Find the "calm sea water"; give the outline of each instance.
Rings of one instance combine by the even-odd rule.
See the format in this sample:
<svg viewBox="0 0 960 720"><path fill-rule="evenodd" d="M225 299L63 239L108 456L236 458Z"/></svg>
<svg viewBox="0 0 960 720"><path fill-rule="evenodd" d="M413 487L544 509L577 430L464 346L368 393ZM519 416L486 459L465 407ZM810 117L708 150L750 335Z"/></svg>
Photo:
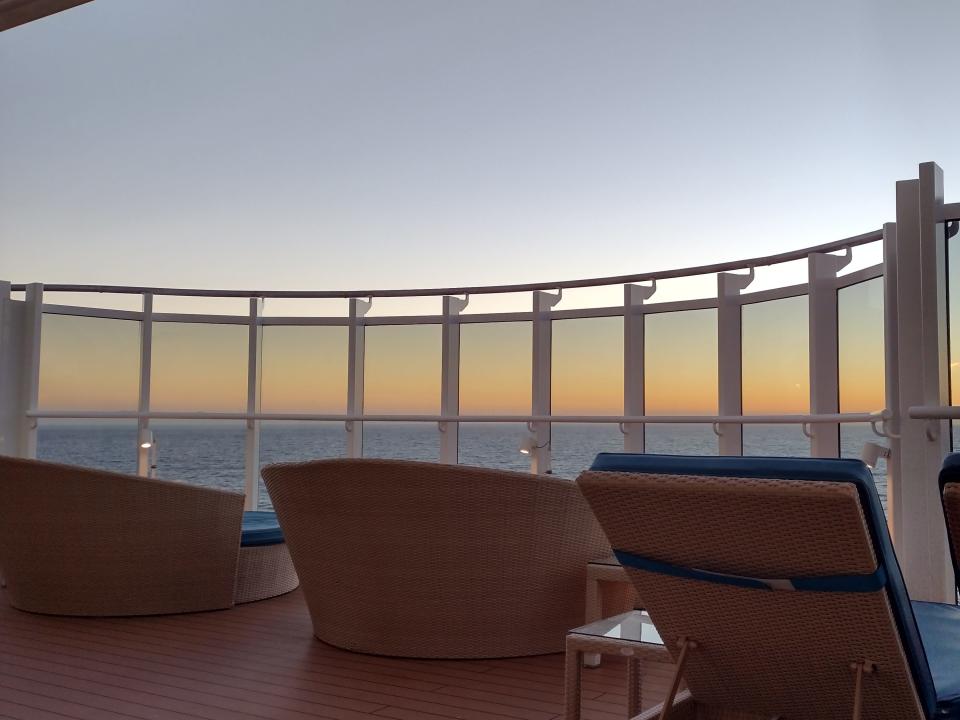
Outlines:
<svg viewBox="0 0 960 720"><path fill-rule="evenodd" d="M243 490L245 426L238 422L211 422L155 421L151 426L158 444L158 476L216 487ZM42 422L38 434L38 458L129 473L136 470L136 426L132 423L104 422ZM347 453L343 423L310 422L288 423L274 422L261 425L261 464L343 456ZM463 423L460 427L459 460L463 464L529 471L529 460L517 450L524 423ZM587 467L598 452L623 450L623 438L617 426L586 424L555 424L552 433L553 472L560 477L574 478ZM366 423L364 429L364 454L369 457L398 458L433 461L439 456L439 434L434 423ZM652 453L716 455L718 442L710 424L698 425L648 425L647 450ZM809 456L809 441L797 426L761 425L744 427L744 451L745 455ZM864 442L879 440L866 425L846 425L841 428L842 457L859 458ZM874 474L883 505L886 501L886 475L882 464ZM260 507L267 509L273 507L261 482Z"/></svg>

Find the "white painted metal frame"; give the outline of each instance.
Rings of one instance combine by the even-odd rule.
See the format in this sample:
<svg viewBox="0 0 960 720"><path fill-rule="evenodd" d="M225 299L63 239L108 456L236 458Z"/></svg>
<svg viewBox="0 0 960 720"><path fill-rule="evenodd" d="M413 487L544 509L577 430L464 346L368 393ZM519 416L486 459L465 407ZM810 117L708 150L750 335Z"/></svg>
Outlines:
<svg viewBox="0 0 960 720"><path fill-rule="evenodd" d="M642 310L643 303L651 298L656 290L656 280L649 286L642 285L630 284L624 286L624 414L628 416L645 416L645 315ZM628 452L645 452L645 426L641 423L625 422L620 425L624 435L624 450Z"/></svg>
<svg viewBox="0 0 960 720"><path fill-rule="evenodd" d="M562 290L554 294L543 291L534 291L533 297L532 358L532 415L547 418L551 416L552 370L552 320L550 311L562 298ZM530 454L532 472L542 474L551 472L551 424L549 420L530 420L528 424L534 436L534 446Z"/></svg>
<svg viewBox="0 0 960 720"><path fill-rule="evenodd" d="M461 298L446 295L443 299L442 347L441 354L441 403L440 414L444 416L459 416L460 329L459 315L468 305L469 297ZM440 462L454 464L458 463L459 437L459 421L439 421L438 426L440 433Z"/></svg>
<svg viewBox="0 0 960 720"><path fill-rule="evenodd" d="M140 367L138 409L140 414L138 418L137 465L138 474L145 477L150 474L151 464L151 458L155 452L152 448L145 448L141 446L140 439L143 433L149 429L149 419L151 391L153 315L153 294L145 293L142 299L142 313L140 319Z"/></svg>
<svg viewBox="0 0 960 720"><path fill-rule="evenodd" d="M248 335L247 409L248 417L245 424L245 469L244 486L246 510L256 510L259 506L260 453L260 421L255 416L260 410L262 367L262 327L259 321L263 313L264 301L260 298L251 298L249 302Z"/></svg>
<svg viewBox="0 0 960 720"><path fill-rule="evenodd" d="M753 282L755 274L752 268L747 274L722 273L717 276L718 372L718 415L723 416L742 416L742 292ZM742 424L716 421L715 428L719 436L719 454L724 455L742 455Z"/></svg>
<svg viewBox="0 0 960 720"><path fill-rule="evenodd" d="M347 434L347 457L363 457L363 427L362 420L353 419L363 415L365 351L365 328L364 317L372 307L372 300L363 300L355 297L349 300L348 365L347 412L349 418L344 421Z"/></svg>

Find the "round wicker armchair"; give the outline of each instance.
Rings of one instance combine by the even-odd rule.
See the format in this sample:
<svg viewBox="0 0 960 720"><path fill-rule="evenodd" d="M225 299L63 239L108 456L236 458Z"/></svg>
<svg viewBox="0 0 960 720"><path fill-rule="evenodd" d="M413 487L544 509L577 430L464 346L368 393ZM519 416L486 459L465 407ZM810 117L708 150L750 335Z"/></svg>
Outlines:
<svg viewBox="0 0 960 720"><path fill-rule="evenodd" d="M574 482L550 477L455 465L392 460L352 459L271 465L262 473L276 510L308 603L316 638L335 646L365 653L424 658L470 658L518 656L561 652L566 630L583 623L586 562L610 551L608 543Z"/></svg>

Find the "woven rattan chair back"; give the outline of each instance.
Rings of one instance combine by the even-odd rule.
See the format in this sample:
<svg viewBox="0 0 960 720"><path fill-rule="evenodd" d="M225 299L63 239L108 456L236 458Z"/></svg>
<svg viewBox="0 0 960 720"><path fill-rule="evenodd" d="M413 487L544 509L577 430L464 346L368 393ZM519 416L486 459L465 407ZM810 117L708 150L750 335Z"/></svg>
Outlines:
<svg viewBox="0 0 960 720"><path fill-rule="evenodd" d="M586 563L610 551L602 532L574 482L549 477L455 465L393 460L328 460L267 466L263 473L307 600L316 637L335 646L367 653L414 657L470 658L520 656L562 651L566 630L583 623Z"/></svg>
<svg viewBox="0 0 960 720"><path fill-rule="evenodd" d="M870 592L816 592L749 588L632 568L627 569L655 624L674 655L683 637L698 644L689 654L684 676L697 705L792 720L838 720L850 718L855 679L851 665L867 659L879 669L864 678L862 718L902 720L924 717L887 595L883 589ZM849 483L645 473L587 472L577 481L615 548L677 567L756 578L868 575L877 570L877 560L855 487Z"/></svg>
<svg viewBox="0 0 960 720"><path fill-rule="evenodd" d="M241 494L78 467L0 456L0 563L7 585L7 598L13 607L39 613L86 616L141 615L175 613L226 608L233 606L243 502Z"/></svg>

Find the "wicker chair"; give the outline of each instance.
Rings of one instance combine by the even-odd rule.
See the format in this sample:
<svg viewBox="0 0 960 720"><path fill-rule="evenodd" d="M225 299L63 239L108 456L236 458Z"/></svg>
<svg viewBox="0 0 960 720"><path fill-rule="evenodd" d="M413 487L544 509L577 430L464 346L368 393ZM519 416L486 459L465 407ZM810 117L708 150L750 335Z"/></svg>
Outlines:
<svg viewBox="0 0 960 720"><path fill-rule="evenodd" d="M939 475L939 483L945 520L955 577L955 582L960 589L960 568L957 563L960 558L960 453L953 453L946 457Z"/></svg>
<svg viewBox="0 0 960 720"><path fill-rule="evenodd" d="M350 459L266 466L262 473L283 529L310 611L315 637L332 645L364 653L421 658L475 658L520 656L562 652L566 630L583 623L586 562L609 551L609 545L574 483L550 477L456 465L392 460Z"/></svg>
<svg viewBox="0 0 960 720"><path fill-rule="evenodd" d="M953 605L909 601L871 474L860 461L786 458L692 457L602 454L578 481L679 667L668 701L684 678L689 691L637 717L702 720L757 720L774 717L795 720L928 720L960 717L960 609Z"/></svg>
<svg viewBox="0 0 960 720"><path fill-rule="evenodd" d="M163 614L229 608L234 604L244 496L221 490L38 461L0 456L0 563L7 585L7 599L17 609L48 614L86 616L113 616Z"/></svg>

